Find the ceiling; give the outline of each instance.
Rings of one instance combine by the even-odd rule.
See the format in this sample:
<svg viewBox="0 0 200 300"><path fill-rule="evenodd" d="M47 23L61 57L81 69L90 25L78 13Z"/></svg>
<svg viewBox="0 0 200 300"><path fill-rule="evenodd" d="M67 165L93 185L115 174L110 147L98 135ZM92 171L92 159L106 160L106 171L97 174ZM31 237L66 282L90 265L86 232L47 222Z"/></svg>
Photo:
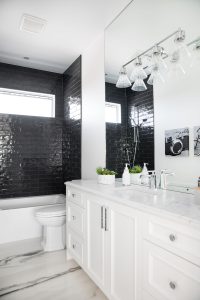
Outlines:
<svg viewBox="0 0 200 300"><path fill-rule="evenodd" d="M105 47L105 61L106 81L116 83L121 66L130 60L138 54L152 46L168 35L175 31L180 27L186 31L186 42L190 42L200 36L200 0L134 0L129 6L106 30ZM163 45L168 53L173 52L174 45L173 38L168 42ZM132 63L128 68L128 73L130 73L132 68Z"/></svg>
<svg viewBox="0 0 200 300"><path fill-rule="evenodd" d="M130 1L130 0L63 0L0 0L0 62L8 63L18 65L40 69L54 72L63 73L67 68L90 44L104 29L107 25ZM47 24L44 31L38 34L24 32L19 29L21 19L23 14L27 14L47 20ZM29 60L23 58L28 56Z"/></svg>

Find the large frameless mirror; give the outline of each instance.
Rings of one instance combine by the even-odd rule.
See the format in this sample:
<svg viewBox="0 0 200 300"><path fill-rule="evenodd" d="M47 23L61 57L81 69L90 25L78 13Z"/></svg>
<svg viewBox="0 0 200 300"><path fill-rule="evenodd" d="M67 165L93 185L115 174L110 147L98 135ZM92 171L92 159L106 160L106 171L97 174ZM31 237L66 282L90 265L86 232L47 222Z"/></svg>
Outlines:
<svg viewBox="0 0 200 300"><path fill-rule="evenodd" d="M200 0L153 0L149 1L143 0L136 0L131 2L116 20L106 29L105 40L105 78L106 100L106 163L107 167L117 172L120 178L125 163L142 166L144 162L148 164L150 170L168 169L175 174L170 180L179 183L194 184L199 176L200 162L200 120L199 116L200 106L198 82L200 74Z"/></svg>

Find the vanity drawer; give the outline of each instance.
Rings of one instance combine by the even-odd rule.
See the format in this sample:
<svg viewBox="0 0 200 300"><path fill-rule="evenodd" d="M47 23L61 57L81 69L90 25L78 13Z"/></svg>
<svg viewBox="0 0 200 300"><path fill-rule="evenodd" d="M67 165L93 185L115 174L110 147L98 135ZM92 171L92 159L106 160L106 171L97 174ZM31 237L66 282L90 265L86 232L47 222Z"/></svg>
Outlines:
<svg viewBox="0 0 200 300"><path fill-rule="evenodd" d="M142 276L143 284L143 288L157 300L200 300L200 268L197 266L163 249L148 242L144 241L143 244L143 253L142 268L143 272Z"/></svg>
<svg viewBox="0 0 200 300"><path fill-rule="evenodd" d="M75 231L79 234L83 236L84 232L84 209L70 202L68 202L67 209L67 225L69 226Z"/></svg>
<svg viewBox="0 0 200 300"><path fill-rule="evenodd" d="M73 258L77 263L81 265L83 264L83 260L84 248L83 240L74 233L73 230L68 229L67 238L67 249Z"/></svg>
<svg viewBox="0 0 200 300"><path fill-rule="evenodd" d="M146 216L143 220L143 238L148 240L181 256L199 265L200 267L200 226L199 228L188 225L183 225L175 222L162 219L158 217L150 216L151 217Z"/></svg>
<svg viewBox="0 0 200 300"><path fill-rule="evenodd" d="M68 190L68 200L83 208L84 208L84 203L83 194L79 191L75 189L71 188L69 189Z"/></svg>
<svg viewBox="0 0 200 300"><path fill-rule="evenodd" d="M150 295L150 294L143 290L142 293L142 298L140 299L145 300L157 300Z"/></svg>

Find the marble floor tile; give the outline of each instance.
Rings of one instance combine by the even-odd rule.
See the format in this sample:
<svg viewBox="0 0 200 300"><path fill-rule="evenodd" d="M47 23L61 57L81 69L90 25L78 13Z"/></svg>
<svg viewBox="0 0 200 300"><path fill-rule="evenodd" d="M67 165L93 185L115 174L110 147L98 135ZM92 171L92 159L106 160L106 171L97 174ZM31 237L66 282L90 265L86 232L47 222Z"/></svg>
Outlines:
<svg viewBox="0 0 200 300"><path fill-rule="evenodd" d="M64 250L53 252L49 252L45 253L37 247L32 247L32 251L27 247L23 247L23 241L22 243L16 247L16 251L14 251L14 243L4 246L8 248L2 250L0 257L0 299L5 300L36 300L88 300L105 300L107 299L94 283L80 267L72 260L66 261L66 255ZM4 255L8 252L8 256ZM13 250L9 249L10 246Z"/></svg>

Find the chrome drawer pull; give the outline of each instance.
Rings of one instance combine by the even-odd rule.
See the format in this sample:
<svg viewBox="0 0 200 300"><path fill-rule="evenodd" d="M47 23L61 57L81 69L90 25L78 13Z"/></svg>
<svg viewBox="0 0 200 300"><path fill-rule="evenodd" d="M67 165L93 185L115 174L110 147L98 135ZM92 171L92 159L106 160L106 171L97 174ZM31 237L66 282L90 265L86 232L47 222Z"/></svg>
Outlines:
<svg viewBox="0 0 200 300"><path fill-rule="evenodd" d="M72 195L73 198L76 196L73 192Z"/></svg>
<svg viewBox="0 0 200 300"><path fill-rule="evenodd" d="M170 241L172 241L172 242L176 240L176 236L174 234L170 234L169 237Z"/></svg>
<svg viewBox="0 0 200 300"><path fill-rule="evenodd" d="M76 216L73 215L72 218L74 220L76 220Z"/></svg>
<svg viewBox="0 0 200 300"><path fill-rule="evenodd" d="M104 208L105 207L101 206L101 229L104 229Z"/></svg>
<svg viewBox="0 0 200 300"><path fill-rule="evenodd" d="M74 245L73 243L72 248L75 249L76 247L75 243Z"/></svg>
<svg viewBox="0 0 200 300"><path fill-rule="evenodd" d="M107 220L108 222L107 217L107 208L105 208L105 227L104 227L106 232L107 231L109 230L108 228L108 224Z"/></svg>
<svg viewBox="0 0 200 300"><path fill-rule="evenodd" d="M172 281L169 283L170 288L174 290L176 289L176 283Z"/></svg>

